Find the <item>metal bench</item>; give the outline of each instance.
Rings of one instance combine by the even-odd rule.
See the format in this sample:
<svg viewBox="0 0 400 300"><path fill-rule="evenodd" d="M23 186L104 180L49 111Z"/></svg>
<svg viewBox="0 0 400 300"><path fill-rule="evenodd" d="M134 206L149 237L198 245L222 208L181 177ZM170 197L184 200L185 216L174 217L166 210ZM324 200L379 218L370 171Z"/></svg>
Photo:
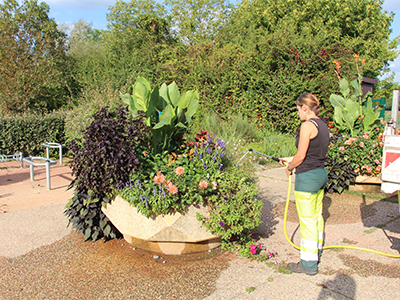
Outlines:
<svg viewBox="0 0 400 300"><path fill-rule="evenodd" d="M45 143L41 143L43 144L41 145L46 147L46 155L48 160L49 158L49 148L58 148L59 150L59 161L61 165L63 161L62 158L62 147L65 147L65 145L58 143L51 142L47 142Z"/></svg>
<svg viewBox="0 0 400 300"><path fill-rule="evenodd" d="M22 160L30 165L30 180L33 181L34 181L34 176L33 167L41 166L45 166L46 168L46 175L47 189L49 190L51 189L50 180L50 165L55 164L56 164L56 161L51 160L47 158L41 157L30 157L32 156L24 158ZM36 162L33 160L41 160L45 162Z"/></svg>
<svg viewBox="0 0 400 300"><path fill-rule="evenodd" d="M23 154L24 153L20 152L12 155L0 155L0 162L6 162L12 160L20 161L20 166L22 169L23 165Z"/></svg>

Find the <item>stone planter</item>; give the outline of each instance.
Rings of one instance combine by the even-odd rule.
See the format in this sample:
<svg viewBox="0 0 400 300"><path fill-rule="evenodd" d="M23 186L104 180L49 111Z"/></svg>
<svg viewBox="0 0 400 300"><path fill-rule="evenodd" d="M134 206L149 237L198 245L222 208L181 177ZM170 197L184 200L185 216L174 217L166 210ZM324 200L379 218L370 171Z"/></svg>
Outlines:
<svg viewBox="0 0 400 300"><path fill-rule="evenodd" d="M125 240L132 245L141 249L167 255L176 255L203 252L220 246L221 242L220 237L212 234L203 227L196 217L197 212L206 216L209 214L206 206L191 206L184 212L164 215L160 215L154 218L147 218L139 212L120 196L117 196L113 202L102 209L105 214L113 224L123 235Z"/></svg>

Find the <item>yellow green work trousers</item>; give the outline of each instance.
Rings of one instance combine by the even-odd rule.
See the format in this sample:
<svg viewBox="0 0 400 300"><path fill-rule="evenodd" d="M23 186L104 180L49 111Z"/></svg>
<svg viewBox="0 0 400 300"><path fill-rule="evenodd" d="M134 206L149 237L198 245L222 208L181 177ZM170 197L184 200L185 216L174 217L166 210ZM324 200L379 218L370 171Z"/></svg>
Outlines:
<svg viewBox="0 0 400 300"><path fill-rule="evenodd" d="M317 270L318 266L319 254L322 250L324 239L324 222L322 214L324 191L324 187L327 181L327 174L324 168L321 169L313 170L296 175L295 196L296 207L299 219L300 227L301 244L300 247L300 265L310 270Z"/></svg>

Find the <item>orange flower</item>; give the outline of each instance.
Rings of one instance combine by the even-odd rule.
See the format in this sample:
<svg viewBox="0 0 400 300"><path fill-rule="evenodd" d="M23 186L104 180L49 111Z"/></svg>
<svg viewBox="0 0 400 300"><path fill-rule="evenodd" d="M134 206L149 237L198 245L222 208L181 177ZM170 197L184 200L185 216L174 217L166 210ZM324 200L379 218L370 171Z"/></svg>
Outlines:
<svg viewBox="0 0 400 300"><path fill-rule="evenodd" d="M333 63L334 63L337 70L339 71L341 68L340 62L338 61L333 61Z"/></svg>
<svg viewBox="0 0 400 300"><path fill-rule="evenodd" d="M180 166L176 168L175 171L175 172L178 176L183 174L185 169L182 167Z"/></svg>
<svg viewBox="0 0 400 300"><path fill-rule="evenodd" d="M362 66L363 65L364 65L366 61L366 59L361 59Z"/></svg>
<svg viewBox="0 0 400 300"><path fill-rule="evenodd" d="M359 58L359 55L358 54L354 54L354 58L357 59Z"/></svg>
<svg viewBox="0 0 400 300"><path fill-rule="evenodd" d="M147 151L143 151L142 154L145 156L147 156L148 152L147 154Z"/></svg>
<svg viewBox="0 0 400 300"><path fill-rule="evenodd" d="M171 184L170 186L169 184L168 190L171 194L175 194L178 193L178 189L175 185Z"/></svg>
<svg viewBox="0 0 400 300"><path fill-rule="evenodd" d="M207 182L203 180L204 181L200 181L199 186L201 189L206 189L208 187L208 183Z"/></svg>
<svg viewBox="0 0 400 300"><path fill-rule="evenodd" d="M165 180L165 178L163 174L161 174L161 171L158 171L156 176L154 177L153 181L157 183L163 183Z"/></svg>

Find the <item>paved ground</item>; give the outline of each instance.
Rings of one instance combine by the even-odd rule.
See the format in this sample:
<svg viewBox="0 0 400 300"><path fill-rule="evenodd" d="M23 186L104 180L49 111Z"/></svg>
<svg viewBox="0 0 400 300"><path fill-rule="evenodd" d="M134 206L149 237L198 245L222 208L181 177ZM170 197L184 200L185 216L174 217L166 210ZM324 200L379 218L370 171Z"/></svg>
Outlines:
<svg viewBox="0 0 400 300"><path fill-rule="evenodd" d="M325 250L318 275L287 274L285 267L287 262L298 261L299 252L289 245L283 235L283 211L288 185L283 168L260 171L256 174L260 178L261 196L265 204L262 217L263 223L257 230L261 242L267 250L278 252L276 265L254 262L220 250L199 255L185 256L156 257L151 253L135 250L122 240L90 242L83 242L83 237L66 227L67 221L63 214L64 207L74 191L65 191L71 179L69 168L56 165L51 167L51 178L52 190L46 190L45 169L35 168L35 182L29 181L29 168L19 169L15 163L0 164L0 299L315 299L394 299L400 297L400 260L371 253L352 250ZM349 195L343 196L327 195L324 200L324 216L326 220L326 244L351 245L370 248L396 255L400 254L400 224L398 204ZM297 245L299 240L297 217L294 204L291 200L287 226L289 235Z"/></svg>

